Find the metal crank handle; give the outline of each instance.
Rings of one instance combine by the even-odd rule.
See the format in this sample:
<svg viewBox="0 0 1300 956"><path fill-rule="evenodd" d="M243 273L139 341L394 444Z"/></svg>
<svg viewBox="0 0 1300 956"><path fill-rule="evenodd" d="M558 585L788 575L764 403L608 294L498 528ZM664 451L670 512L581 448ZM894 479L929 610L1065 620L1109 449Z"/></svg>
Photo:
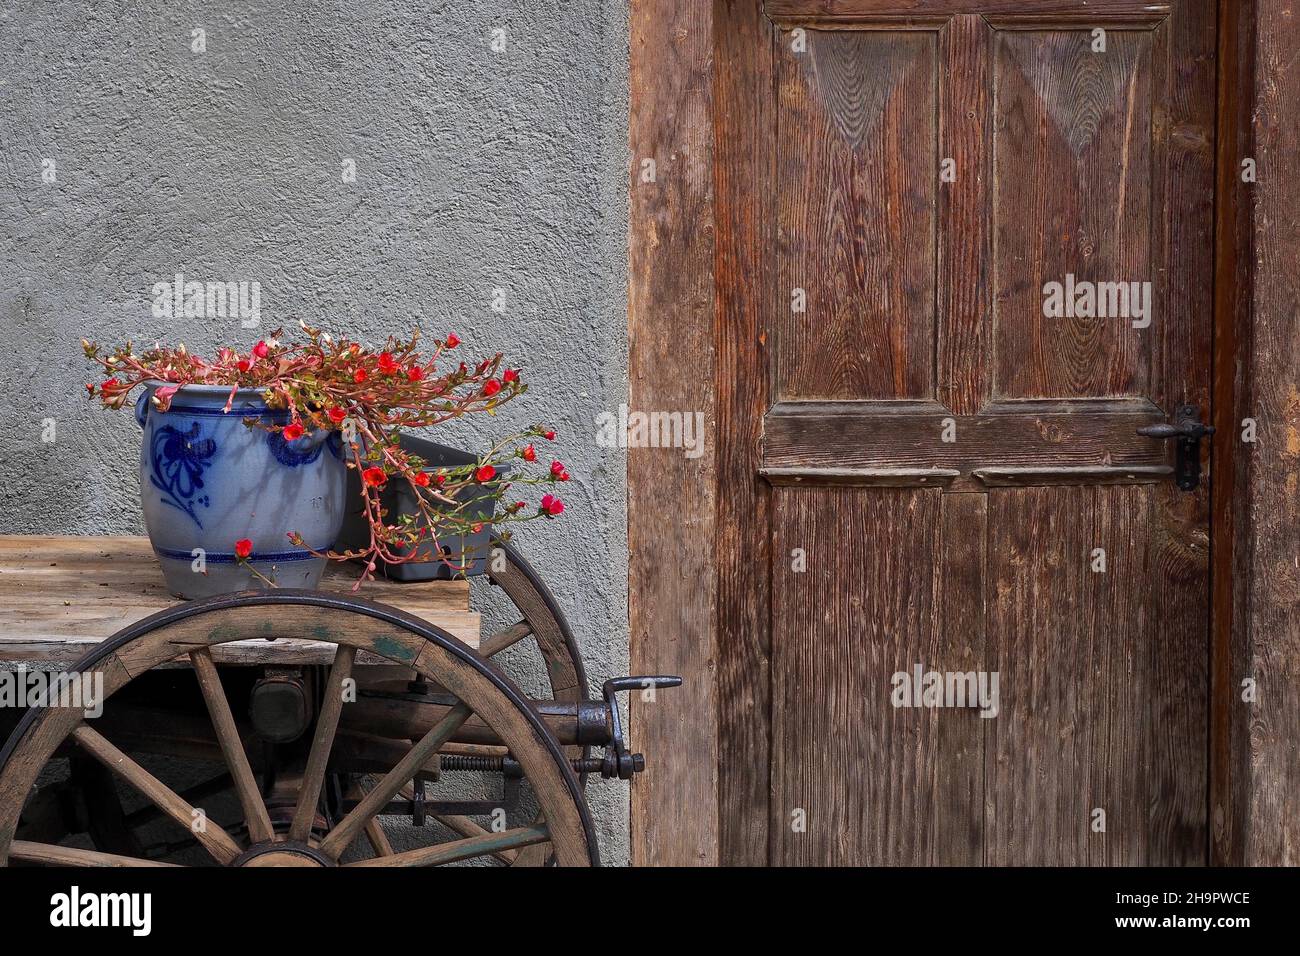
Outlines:
<svg viewBox="0 0 1300 956"><path fill-rule="evenodd" d="M645 768L644 755L628 753L623 737L620 714L616 698L617 692L676 687L682 685L682 678L677 676L628 676L607 680L603 686L603 695L610 712L612 738L601 764L601 777L627 780Z"/></svg>

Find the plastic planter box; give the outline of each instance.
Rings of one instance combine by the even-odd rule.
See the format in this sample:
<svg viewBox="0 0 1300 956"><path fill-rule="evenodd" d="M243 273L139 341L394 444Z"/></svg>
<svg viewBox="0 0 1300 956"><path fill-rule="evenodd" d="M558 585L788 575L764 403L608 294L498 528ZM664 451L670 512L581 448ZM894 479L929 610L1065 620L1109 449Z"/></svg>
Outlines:
<svg viewBox="0 0 1300 956"><path fill-rule="evenodd" d="M449 534L441 536L438 543L453 564L464 565L466 575L484 574L490 554L491 526L486 524L480 532L467 535ZM396 581L425 581L458 577L459 573L434 554L433 542L417 546L418 560L401 564L379 563L377 572ZM360 477L355 469L349 469L344 521L337 545L338 549L358 549L367 547L370 537L361 498ZM439 468L454 468L478 462L476 455L419 438L402 435L399 440L403 449L425 460L427 471L434 472ZM387 522L394 525L401 514L417 514L415 494L405 480L390 481L381 494L382 505L388 511ZM491 517L495 502L486 491L476 486L468 486L459 493L458 500L468 504L461 514L486 520ZM509 465L498 466L498 476L509 476Z"/></svg>

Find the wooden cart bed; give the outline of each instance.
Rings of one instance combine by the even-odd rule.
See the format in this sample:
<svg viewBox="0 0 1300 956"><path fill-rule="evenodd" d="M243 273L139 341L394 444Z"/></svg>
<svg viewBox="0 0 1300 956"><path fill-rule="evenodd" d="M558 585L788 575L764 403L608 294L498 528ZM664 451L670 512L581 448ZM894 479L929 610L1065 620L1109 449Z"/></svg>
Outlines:
<svg viewBox="0 0 1300 956"><path fill-rule="evenodd" d="M0 669L13 669L19 664L47 669L70 666L95 645L126 626L180 601L165 588L161 571L147 538L130 536L76 537L0 535ZM361 570L354 564L331 563L321 587L397 607L443 629L470 646L478 648L480 616L469 609L469 584L465 580L402 584L381 579L365 583L358 592L349 592ZM223 664L329 664L336 646L287 635L275 640L243 640L214 647L214 658ZM365 663L369 655L361 654L357 663ZM373 662L392 663L376 657Z"/></svg>

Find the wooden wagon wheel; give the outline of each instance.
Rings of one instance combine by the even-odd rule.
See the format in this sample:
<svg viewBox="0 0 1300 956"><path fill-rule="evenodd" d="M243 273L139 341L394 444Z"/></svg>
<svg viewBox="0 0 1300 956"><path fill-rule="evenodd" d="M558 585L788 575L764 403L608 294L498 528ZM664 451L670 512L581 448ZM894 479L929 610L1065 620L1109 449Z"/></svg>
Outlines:
<svg viewBox="0 0 1300 956"><path fill-rule="evenodd" d="M587 698L589 692L585 671L576 641L558 604L540 577L518 551L506 542L492 538L493 551L487 564L489 581L503 591L518 611L518 622L483 639L479 649L482 656L489 658L524 640L532 639L540 652L546 667L552 699L559 701L579 701ZM527 847L516 856L512 866L541 866L547 861L548 848L544 846ZM571 747L565 749L570 758L589 757L590 747ZM464 821L440 819L446 825L464 827ZM579 777L580 784L585 786L586 778L585 773Z"/></svg>
<svg viewBox="0 0 1300 956"><path fill-rule="evenodd" d="M105 700L140 675L173 660L188 657L193 666L233 781L249 836L243 846L212 821L194 830L195 808L96 731L80 709L55 706L29 710L0 753L0 866L12 861L99 866L138 865L154 862L134 857L15 839L19 817L40 773L61 745L69 744L106 766L172 819L193 832L200 845L220 864L240 866L334 866L354 840L372 827L376 816L472 716L487 724L517 760L537 796L544 821L498 833L480 832L446 843L342 865L418 866L439 864L545 844L558 865L598 865L596 842L581 790L562 748L511 681L444 631L392 607L313 591L279 590L228 595L168 609L130 626L99 646L76 665L78 674L102 674ZM293 820L286 836L275 834L211 655L211 647L234 640L303 635L338 646L312 742ZM317 841L311 834L344 701L343 689L359 652L367 652L412 669L453 694L458 702L444 718L409 749L363 798Z"/></svg>
<svg viewBox="0 0 1300 956"><path fill-rule="evenodd" d="M504 560L499 562L495 556L488 563L488 578L506 594L518 610L520 618L517 623L483 639L479 649L482 656L490 658L521 641L530 638L535 642L545 662L552 691L552 700L577 701L588 697L587 679L577 644L557 603L542 580L524 558L510 544L493 539L492 548L501 550Z"/></svg>

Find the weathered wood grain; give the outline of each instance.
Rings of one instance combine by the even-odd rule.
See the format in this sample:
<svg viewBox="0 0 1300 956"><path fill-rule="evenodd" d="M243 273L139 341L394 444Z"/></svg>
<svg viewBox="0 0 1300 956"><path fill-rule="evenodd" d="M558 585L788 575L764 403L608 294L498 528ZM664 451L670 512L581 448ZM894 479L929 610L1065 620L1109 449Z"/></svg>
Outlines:
<svg viewBox="0 0 1300 956"><path fill-rule="evenodd" d="M758 476L764 412L769 406L774 303L779 301L773 277L775 231L769 203L775 184L774 32L755 0L726 0L714 4L714 88L716 280L717 460L717 527L713 545L717 574L717 702L718 727L719 857L724 866L757 866L769 862L770 661L772 636L769 615L770 496L766 484Z"/></svg>
<svg viewBox="0 0 1300 956"><path fill-rule="evenodd" d="M151 614L179 603L168 591L147 538L127 536L109 537L0 536L0 607L11 611L0 625L0 665L23 663L35 666L67 666L104 639ZM473 648L478 646L479 614L468 610L469 586L467 581L439 581L411 585L378 580L365 584L357 595L397 607L443 628ZM283 634L273 643L262 639L220 645L212 649L215 662L225 664L296 663L328 664L333 658L334 646ZM349 592L359 568L351 565L328 567L321 589ZM365 653L360 663L377 663L383 660Z"/></svg>
<svg viewBox="0 0 1300 956"><path fill-rule="evenodd" d="M716 588L716 719L716 804L712 804L721 863L1200 863L1206 858L1206 497L1173 491L1171 447L1134 434L1184 400L1208 409L1213 154L1214 4L1042 0L717 0L711 5L634 6L634 70L647 77L652 55L664 66L651 82L634 80L633 130L681 140L676 124L701 109L711 116L712 183L646 217L634 192L633 284L645 303L710 301L716 325L704 340L679 313L668 334L688 342L716 383L715 511L692 512L693 531L654 515L681 571ZM897 710L889 705L888 676L918 661L945 671L1001 670L1002 714L987 721L967 712ZM1135 330L1123 319L1045 319L1042 285L1069 272L1082 281L1152 281L1153 327ZM682 394L684 370L634 361L634 389ZM650 590L638 589L634 566L632 602L680 599L647 571ZM706 72L695 32L708 14L713 62ZM809 540L807 573L789 568L794 539ZM1108 547L1109 572L1089 570L1092 546ZM1091 53L1091 26L1107 28L1108 53ZM671 122L653 108L669 91L680 108ZM941 158L957 159L957 182L939 182ZM791 312L792 288L808 290L808 313ZM1107 830L1090 830L1092 808L1107 810ZM633 542L637 551L661 561L660 543ZM795 809L808 811L808 832L790 829ZM633 312L633 335L657 327ZM943 441L945 418L956 420L956 441Z"/></svg>
<svg viewBox="0 0 1300 956"><path fill-rule="evenodd" d="M775 147L778 182L776 249L780 286L774 299L776 393L779 399L920 399L932 396L936 290L935 251L938 154L935 129L937 36L934 32L810 32L803 51L795 52L790 34L777 36L778 103ZM806 292L806 311L795 311L795 289Z"/></svg>
<svg viewBox="0 0 1300 956"><path fill-rule="evenodd" d="M1239 680L1251 669L1246 610L1249 581L1242 572L1250 542L1246 494L1249 455L1240 440L1241 421L1252 414L1248 372L1252 347L1253 192L1258 186L1242 181L1242 160L1256 156L1253 138L1253 112L1255 101L1255 0L1241 0L1231 4L1220 4L1217 151L1213 423L1218 429L1212 440L1212 620L1210 764L1211 865L1240 865L1244 859L1250 748L1248 716L1241 704Z"/></svg>
<svg viewBox="0 0 1300 956"><path fill-rule="evenodd" d="M1159 282L1162 263L1151 260L1152 187L1150 146L1154 121L1151 32L1109 31L1106 54L1093 53L1088 31L996 32L993 47L993 135L992 262L994 395L1009 398L1119 397L1149 394L1151 338L1161 325L1142 331L1123 318L1044 317L1044 284L1065 281L1070 273L1080 282ZM1170 321L1161 311L1153 321Z"/></svg>
<svg viewBox="0 0 1300 956"><path fill-rule="evenodd" d="M934 835L936 776L954 771L935 747L939 721L971 716L892 706L891 674L910 671L917 662L943 669L949 635L937 636L934 629L935 566L940 552L940 492L919 490L781 489L774 493L773 603L772 854L777 865L899 865L927 860ZM794 549L804 552L807 570L793 568ZM806 833L795 829L798 812L806 816Z"/></svg>
<svg viewBox="0 0 1300 956"><path fill-rule="evenodd" d="M1135 18L1141 20L1167 15L1175 7L1172 2L1144 2L1140 0L764 0L765 13L778 23L815 23L822 26L835 21L847 23L871 23L883 18L895 18L921 22L963 14L1012 15L1023 18L1049 18L1048 22L1095 22L1118 18Z"/></svg>
<svg viewBox="0 0 1300 956"><path fill-rule="evenodd" d="M712 116L713 9L710 3L664 4L650 0L632 0L630 32L630 147L633 161L630 189L628 326L630 405L634 409L702 411L708 424L715 422L713 232L714 138ZM631 736L650 756L647 770L632 782L632 860L634 864L709 865L718 863L718 744L714 669L717 659L713 529L715 524L715 442L709 439L703 456L690 460L676 449L632 449L628 455L629 616L632 672L682 675L684 686L651 702L631 700ZM656 164L655 182L642 182L642 163L649 159ZM666 489L675 489L672 506L665 506Z"/></svg>
<svg viewBox="0 0 1300 956"><path fill-rule="evenodd" d="M1300 5L1293 0L1257 0L1256 28L1254 154L1261 172L1254 193L1254 271L1251 292L1254 310L1251 349L1245 357L1249 384L1246 414L1259 422L1259 442L1238 447L1248 461L1244 483L1237 488L1246 504L1246 539L1235 571L1245 583L1240 610L1248 663L1245 672L1234 675L1234 720L1248 725L1249 753L1244 809L1246 826L1239 860L1246 865L1300 865L1300 750L1295 739L1300 723L1300 521L1300 277L1300 198L1294 186L1300 179L1300 78L1293 67L1300 47ZM1248 678L1258 683L1258 701L1252 705L1241 701L1241 680Z"/></svg>
<svg viewBox="0 0 1300 956"><path fill-rule="evenodd" d="M934 398L960 416L975 413L990 400L988 362L991 313L988 276L991 233L989 226L991 176L989 48L993 34L984 18L976 14L960 14L946 24L941 35L943 69L940 74L938 120L939 154L943 162L952 161L953 182L939 181L938 278L940 311L937 333L937 377Z"/></svg>
<svg viewBox="0 0 1300 956"><path fill-rule="evenodd" d="M984 469L1036 469L1042 483L1054 471L1060 484L1085 480L1079 469L1122 468L1143 470L1169 468L1170 448L1136 434L1136 428L1166 419L1146 400L1079 403L1000 403L971 416L957 416L938 404L895 406L884 403L780 403L764 419L765 436L762 469L775 474L824 469L900 472L904 477L917 469L957 471L948 485L953 489L982 490L983 484L974 473ZM945 429L950 419L955 425L955 435Z"/></svg>
<svg viewBox="0 0 1300 956"><path fill-rule="evenodd" d="M922 661L932 669L965 673L990 671L986 615L988 560L988 495L978 494L945 494L940 497L939 551L932 584L934 620ZM986 799L985 744L988 723L999 718L982 718L974 711L944 710L933 714L927 786L932 793L928 852L921 861L928 865L975 866L984 863L984 811Z"/></svg>

